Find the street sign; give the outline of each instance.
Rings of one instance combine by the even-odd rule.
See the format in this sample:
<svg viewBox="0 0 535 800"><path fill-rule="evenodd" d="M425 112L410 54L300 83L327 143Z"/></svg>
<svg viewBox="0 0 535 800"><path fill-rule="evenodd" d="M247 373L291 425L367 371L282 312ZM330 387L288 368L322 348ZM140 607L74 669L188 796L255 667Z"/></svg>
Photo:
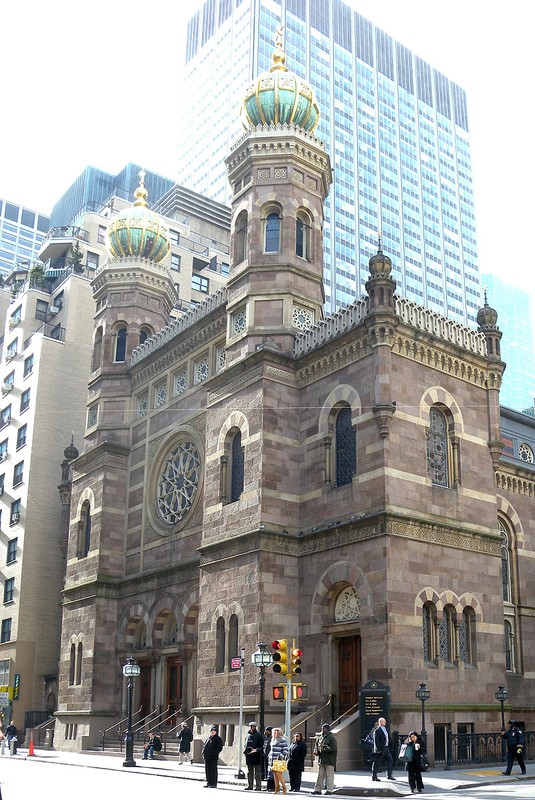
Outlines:
<svg viewBox="0 0 535 800"><path fill-rule="evenodd" d="M242 663L242 659L239 657L233 657L231 660L231 669L233 670L237 670L241 669Z"/></svg>
<svg viewBox="0 0 535 800"><path fill-rule="evenodd" d="M5 708L9 706L10 702L9 692L5 692L3 691L1 692L0 693L0 706L1 708Z"/></svg>
<svg viewBox="0 0 535 800"><path fill-rule="evenodd" d="M14 675L13 696L13 700L17 700L19 699L20 689L20 674L16 674Z"/></svg>

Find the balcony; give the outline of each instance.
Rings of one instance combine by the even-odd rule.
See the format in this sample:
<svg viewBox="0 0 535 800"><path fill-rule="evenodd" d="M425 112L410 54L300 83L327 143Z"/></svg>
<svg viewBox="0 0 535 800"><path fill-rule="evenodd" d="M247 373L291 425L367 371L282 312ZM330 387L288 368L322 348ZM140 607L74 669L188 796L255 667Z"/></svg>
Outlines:
<svg viewBox="0 0 535 800"><path fill-rule="evenodd" d="M73 245L75 241L89 241L89 233L85 229L72 225L70 226L59 226L50 229L43 241L39 253L39 257L41 261L46 261L66 255L69 248Z"/></svg>

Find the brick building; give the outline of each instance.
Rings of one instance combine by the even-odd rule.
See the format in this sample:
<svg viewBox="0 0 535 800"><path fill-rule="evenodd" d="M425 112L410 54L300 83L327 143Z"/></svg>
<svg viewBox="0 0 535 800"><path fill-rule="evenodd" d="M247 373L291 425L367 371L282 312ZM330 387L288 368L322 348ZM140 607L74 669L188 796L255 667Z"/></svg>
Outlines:
<svg viewBox="0 0 535 800"><path fill-rule="evenodd" d="M309 700L294 713L333 706L333 715L348 712L339 727L340 740L359 740L358 689L372 678L391 687L391 727L404 731L418 725L420 708L414 693L421 681L430 689L427 727L439 759L445 730L496 730L500 720L494 692L502 683L509 689L508 711L528 727L535 725L533 675L528 653L534 638L535 599L530 567L534 546L533 498L535 486L533 464L502 460L499 390L503 370L496 314L486 303L478 316L479 330L471 330L396 295L390 260L380 247L370 261L367 296L329 317L323 316L322 245L325 200L331 181L330 159L313 131L316 118L312 91L286 70L280 49L275 49L273 67L246 96L249 126L225 162L233 190L230 276L227 286L180 319L169 323L173 284L165 267L166 227L141 203L111 221L110 260L100 267L93 284L97 311L84 452L73 462L72 500L64 600L56 744L76 750L99 741L99 732L126 714L122 664L132 655L141 667L133 704L141 716L154 708L194 718L198 738L215 722L222 726L227 763L237 757L239 674L230 668L230 659L245 648L245 711L258 714L258 671L249 660L258 643L284 638L297 640L304 653L302 679L309 687ZM281 720L281 708L272 703L268 675L266 718ZM344 752L344 764L356 754Z"/></svg>

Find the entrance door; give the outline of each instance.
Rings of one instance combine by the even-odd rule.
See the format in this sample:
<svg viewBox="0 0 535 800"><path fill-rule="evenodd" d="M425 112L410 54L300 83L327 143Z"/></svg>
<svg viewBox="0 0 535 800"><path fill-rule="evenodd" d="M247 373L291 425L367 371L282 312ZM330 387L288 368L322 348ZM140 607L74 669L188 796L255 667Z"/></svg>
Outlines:
<svg viewBox="0 0 535 800"><path fill-rule="evenodd" d="M339 714L343 714L358 703L361 680L361 640L360 636L343 637L338 642L339 676L338 684L339 704Z"/></svg>
<svg viewBox="0 0 535 800"><path fill-rule="evenodd" d="M150 713L151 707L151 667L149 663L140 663L140 674L138 682L139 686L140 714L139 719L142 719Z"/></svg>
<svg viewBox="0 0 535 800"><path fill-rule="evenodd" d="M166 706L169 707L168 715L173 715L169 723L172 727L176 724L176 720L174 714L181 709L182 705L183 669L183 665L179 658L170 658L167 662L167 674L166 689L167 699Z"/></svg>

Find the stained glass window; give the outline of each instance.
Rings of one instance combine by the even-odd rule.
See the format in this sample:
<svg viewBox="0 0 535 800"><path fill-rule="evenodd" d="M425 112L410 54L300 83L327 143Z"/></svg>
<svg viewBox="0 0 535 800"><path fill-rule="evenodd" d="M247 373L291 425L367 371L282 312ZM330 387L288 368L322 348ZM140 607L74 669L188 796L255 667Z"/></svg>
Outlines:
<svg viewBox="0 0 535 800"><path fill-rule="evenodd" d="M340 409L336 418L336 486L342 486L351 483L356 470L356 436L352 425L351 414L351 409L347 406Z"/></svg>
<svg viewBox="0 0 535 800"><path fill-rule="evenodd" d="M179 444L170 452L161 474L158 491L158 508L161 516L168 524L174 524L182 520L191 508L199 485L201 461L199 453L194 443L185 441Z"/></svg>
<svg viewBox="0 0 535 800"><path fill-rule="evenodd" d="M232 441L231 466L231 479L230 502L236 502L240 497L243 491L244 483L244 456L241 441L241 434L238 430Z"/></svg>
<svg viewBox="0 0 535 800"><path fill-rule="evenodd" d="M434 484L447 487L449 485L448 464L448 448L447 425L446 419L443 413L436 408L432 408L430 412L430 426L427 439L427 469L433 483Z"/></svg>
<svg viewBox="0 0 535 800"><path fill-rule="evenodd" d="M267 215L265 222L265 252L268 253L279 252L280 246L280 239L281 221L278 212L273 212Z"/></svg>

